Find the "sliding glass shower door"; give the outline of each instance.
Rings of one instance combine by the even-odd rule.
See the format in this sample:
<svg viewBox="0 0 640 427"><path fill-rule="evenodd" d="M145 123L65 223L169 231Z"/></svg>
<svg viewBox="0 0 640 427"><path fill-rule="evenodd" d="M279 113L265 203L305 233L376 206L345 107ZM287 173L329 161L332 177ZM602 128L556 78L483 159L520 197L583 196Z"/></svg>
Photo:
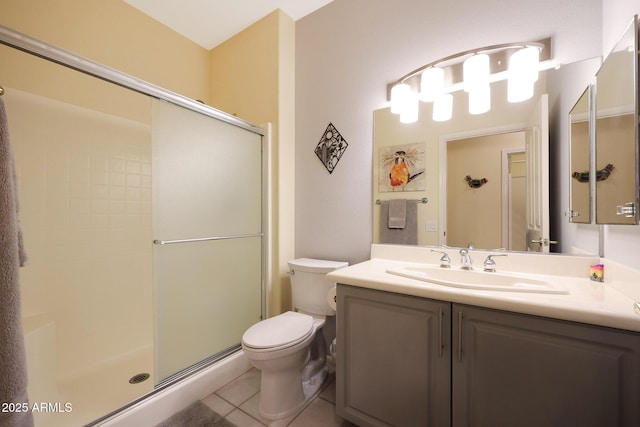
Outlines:
<svg viewBox="0 0 640 427"><path fill-rule="evenodd" d="M161 384L190 367L239 345L243 332L262 317L263 246L262 219L262 136L258 134L160 100L154 100L152 108L153 180L153 224L154 240L153 263L156 384Z"/></svg>
<svg viewBox="0 0 640 427"><path fill-rule="evenodd" d="M0 26L0 65L12 145L17 169L21 224L30 263L20 271L24 340L27 354L28 392L31 402L60 402L73 405L72 412L35 412L36 426L59 427L101 424L104 416L150 396L163 386L238 347L244 330L262 318L264 261L262 129L254 125L85 58Z"/></svg>

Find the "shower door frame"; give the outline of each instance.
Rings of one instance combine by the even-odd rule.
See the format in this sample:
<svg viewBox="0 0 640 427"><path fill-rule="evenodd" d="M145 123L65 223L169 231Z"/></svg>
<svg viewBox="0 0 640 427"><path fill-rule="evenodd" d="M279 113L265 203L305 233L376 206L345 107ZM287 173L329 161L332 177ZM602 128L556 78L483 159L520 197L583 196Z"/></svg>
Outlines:
<svg viewBox="0 0 640 427"><path fill-rule="evenodd" d="M44 59L145 95L164 100L191 110L256 133L264 137L266 132L262 127L197 101L117 70L68 51L54 46L4 26L0 25L0 43Z"/></svg>

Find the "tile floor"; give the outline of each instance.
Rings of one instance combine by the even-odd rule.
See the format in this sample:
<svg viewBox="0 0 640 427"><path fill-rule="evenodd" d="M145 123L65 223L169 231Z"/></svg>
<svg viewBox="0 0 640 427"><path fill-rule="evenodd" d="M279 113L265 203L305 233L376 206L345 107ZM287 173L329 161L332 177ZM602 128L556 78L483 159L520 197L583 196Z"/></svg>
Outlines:
<svg viewBox="0 0 640 427"><path fill-rule="evenodd" d="M201 401L212 410L221 415L228 421L239 427L260 427L264 426L277 427L331 427L335 426L346 427L355 427L355 425L338 417L335 413L335 375L331 375L323 389L301 412L286 419L275 421L266 420L258 414L258 402L260 390L260 371L254 368L205 398Z"/></svg>

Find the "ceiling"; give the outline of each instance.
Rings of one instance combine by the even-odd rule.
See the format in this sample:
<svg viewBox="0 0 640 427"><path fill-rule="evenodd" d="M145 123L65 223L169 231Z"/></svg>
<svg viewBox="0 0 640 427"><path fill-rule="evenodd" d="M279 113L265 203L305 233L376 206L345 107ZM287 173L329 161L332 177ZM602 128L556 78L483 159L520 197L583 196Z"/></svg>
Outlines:
<svg viewBox="0 0 640 427"><path fill-rule="evenodd" d="M334 0L162 0L123 0L127 3L205 48L210 49L228 39L277 9L281 9L294 20L300 19Z"/></svg>

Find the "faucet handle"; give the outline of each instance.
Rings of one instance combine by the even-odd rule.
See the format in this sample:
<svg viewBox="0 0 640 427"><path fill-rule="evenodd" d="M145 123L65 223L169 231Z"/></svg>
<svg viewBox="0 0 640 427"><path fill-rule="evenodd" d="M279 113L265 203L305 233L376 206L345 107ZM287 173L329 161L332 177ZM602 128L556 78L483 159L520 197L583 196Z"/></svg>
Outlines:
<svg viewBox="0 0 640 427"><path fill-rule="evenodd" d="M473 261L469 253L469 249L465 248L461 248L459 252L461 256L461 269L466 270L471 270L474 268L472 267Z"/></svg>
<svg viewBox="0 0 640 427"><path fill-rule="evenodd" d="M493 257L498 256L507 256L507 254L489 254L484 262L484 271L487 272L495 272L496 270L496 264L494 260L493 261Z"/></svg>
<svg viewBox="0 0 640 427"><path fill-rule="evenodd" d="M431 249L431 252L437 252L442 254L441 258L440 259L440 267L443 268L450 268L451 266L451 262L450 258L446 252L437 250Z"/></svg>

